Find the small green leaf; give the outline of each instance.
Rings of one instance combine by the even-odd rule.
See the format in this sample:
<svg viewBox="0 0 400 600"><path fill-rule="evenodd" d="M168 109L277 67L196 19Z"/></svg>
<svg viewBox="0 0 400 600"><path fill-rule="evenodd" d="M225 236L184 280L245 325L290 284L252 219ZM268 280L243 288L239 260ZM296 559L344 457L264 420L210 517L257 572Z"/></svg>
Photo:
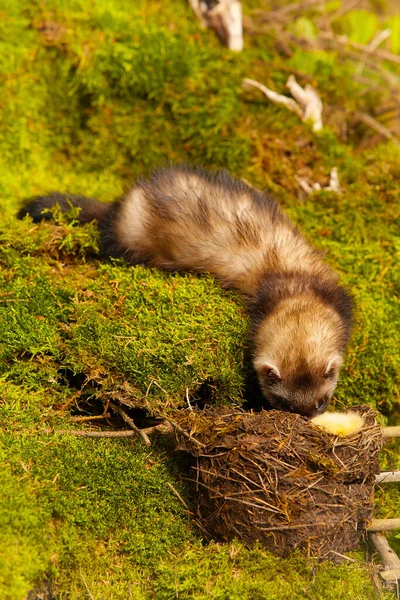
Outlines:
<svg viewBox="0 0 400 600"><path fill-rule="evenodd" d="M346 19L350 27L349 38L352 41L362 44L366 44L371 41L378 28L378 19L376 15L369 11L365 10L356 10L349 12Z"/></svg>
<svg viewBox="0 0 400 600"><path fill-rule="evenodd" d="M391 29L390 43L391 45L391 51L396 54L400 54L400 14L396 14L387 24L387 27Z"/></svg>
<svg viewBox="0 0 400 600"><path fill-rule="evenodd" d="M316 39L317 35L317 31L315 26L311 20L305 17L299 17L295 22L293 28L294 33L295 33L301 37L312 40Z"/></svg>
<svg viewBox="0 0 400 600"><path fill-rule="evenodd" d="M325 5L325 9L327 13L336 11L341 7L342 3L342 1L340 0L330 0L332 1L328 1Z"/></svg>

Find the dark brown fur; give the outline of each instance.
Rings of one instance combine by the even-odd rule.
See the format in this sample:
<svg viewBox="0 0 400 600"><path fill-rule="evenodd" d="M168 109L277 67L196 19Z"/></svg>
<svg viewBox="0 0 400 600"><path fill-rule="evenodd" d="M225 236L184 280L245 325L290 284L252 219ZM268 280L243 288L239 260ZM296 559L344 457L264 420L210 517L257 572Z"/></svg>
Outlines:
<svg viewBox="0 0 400 600"><path fill-rule="evenodd" d="M271 406L311 416L324 411L335 388L351 326L351 301L349 295L339 284L337 275L323 262L322 255L311 247L270 196L234 178L224 171L216 174L188 167L172 167L155 170L149 179L140 179L120 202L109 205L79 196L55 194L31 200L19 213L20 218L28 214L37 221L43 218L42 211L58 202L65 211L71 206L81 206L79 220L83 223L94 219L98 220L104 252L111 256L122 256L134 264L140 263L168 270L188 270L212 273L224 286L236 288L246 300L253 323L252 331L253 361L263 393Z"/></svg>

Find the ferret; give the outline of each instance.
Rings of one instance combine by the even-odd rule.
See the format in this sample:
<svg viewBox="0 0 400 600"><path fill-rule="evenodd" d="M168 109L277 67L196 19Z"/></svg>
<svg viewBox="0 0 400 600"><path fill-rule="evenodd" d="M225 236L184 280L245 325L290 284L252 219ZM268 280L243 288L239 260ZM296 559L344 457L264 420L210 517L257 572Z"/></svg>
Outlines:
<svg viewBox="0 0 400 600"><path fill-rule="evenodd" d="M170 271L210 272L224 287L237 289L244 299L251 319L250 340L253 366L268 407L293 412L312 417L325 411L335 389L351 329L352 301L348 291L339 285L339 278L323 260L323 255L310 245L267 192L258 190L224 171L213 174L203 169L186 166L174 166L155 169L149 178L140 178L122 199L111 205L77 195L54 194L30 199L18 216L30 215L34 221L51 218L46 209L58 203L64 212L75 206L80 207L79 222L84 223L97 219L104 253L112 257L123 257L132 264L142 264Z"/></svg>

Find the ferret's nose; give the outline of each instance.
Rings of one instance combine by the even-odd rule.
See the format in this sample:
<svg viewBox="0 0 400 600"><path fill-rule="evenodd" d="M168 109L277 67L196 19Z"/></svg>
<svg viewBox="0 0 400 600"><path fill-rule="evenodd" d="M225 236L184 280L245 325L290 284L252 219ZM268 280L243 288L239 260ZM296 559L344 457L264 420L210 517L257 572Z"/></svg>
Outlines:
<svg viewBox="0 0 400 600"><path fill-rule="evenodd" d="M300 411L302 415L311 418L323 413L326 409L328 405L330 398L328 397L322 397L317 401L312 404L305 407Z"/></svg>

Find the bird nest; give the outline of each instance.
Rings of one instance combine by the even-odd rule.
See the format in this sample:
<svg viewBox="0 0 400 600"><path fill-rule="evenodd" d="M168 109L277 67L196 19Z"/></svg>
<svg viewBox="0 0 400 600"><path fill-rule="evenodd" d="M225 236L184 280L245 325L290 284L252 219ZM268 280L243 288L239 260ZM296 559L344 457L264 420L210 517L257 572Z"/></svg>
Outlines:
<svg viewBox="0 0 400 600"><path fill-rule="evenodd" d="M357 407L364 418L364 426L360 432L346 437L338 437L326 432L299 415L276 411L245 413L226 409L183 412L174 424L179 449L189 452L194 458L194 478L197 519L205 533L211 538L224 541L237 537L250 544L257 541L278 555L286 555L290 549L299 548L307 555L333 559L357 546L372 515L374 475L379 472L377 458L383 443L381 431L375 419L376 413L368 407Z"/></svg>

